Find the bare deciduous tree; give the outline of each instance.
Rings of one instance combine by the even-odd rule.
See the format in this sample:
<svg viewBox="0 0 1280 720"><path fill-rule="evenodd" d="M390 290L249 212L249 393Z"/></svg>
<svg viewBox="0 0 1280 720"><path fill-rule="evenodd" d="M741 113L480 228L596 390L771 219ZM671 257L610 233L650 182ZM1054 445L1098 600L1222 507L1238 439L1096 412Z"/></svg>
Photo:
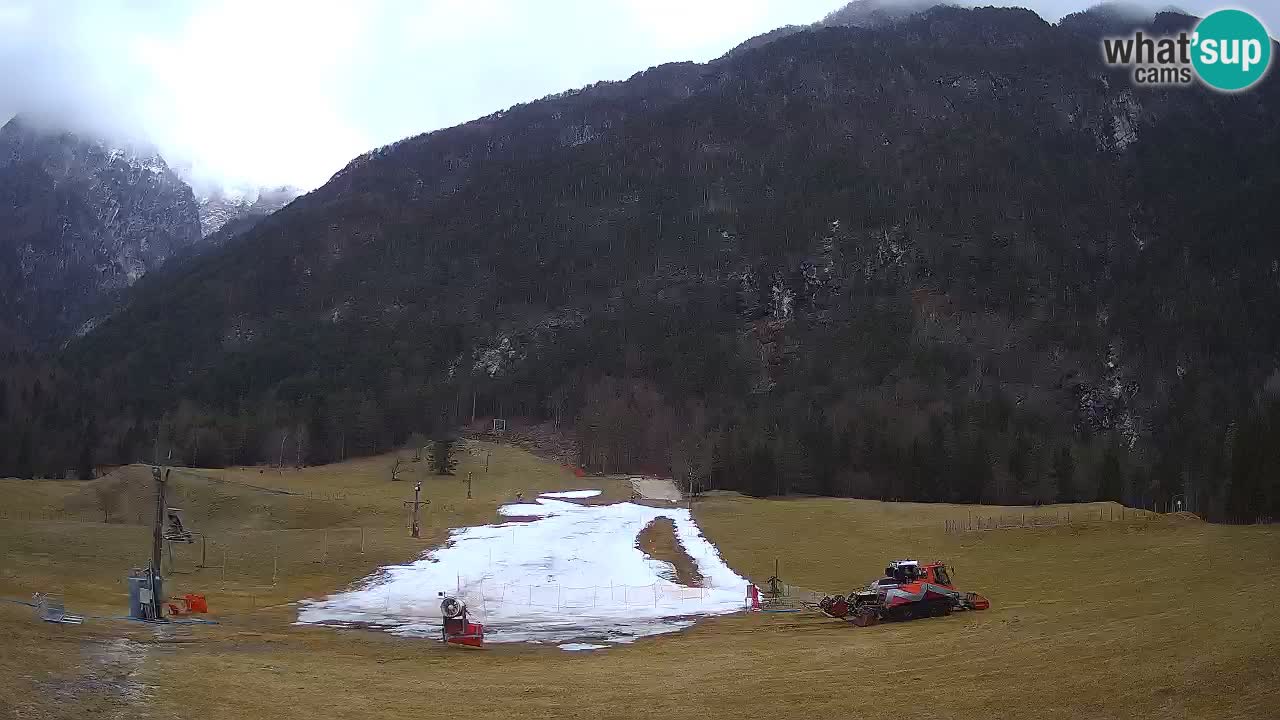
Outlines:
<svg viewBox="0 0 1280 720"><path fill-rule="evenodd" d="M115 483L101 479L94 484L94 492L98 506L102 510L104 523L110 523L114 515L119 511L122 499L119 485Z"/></svg>

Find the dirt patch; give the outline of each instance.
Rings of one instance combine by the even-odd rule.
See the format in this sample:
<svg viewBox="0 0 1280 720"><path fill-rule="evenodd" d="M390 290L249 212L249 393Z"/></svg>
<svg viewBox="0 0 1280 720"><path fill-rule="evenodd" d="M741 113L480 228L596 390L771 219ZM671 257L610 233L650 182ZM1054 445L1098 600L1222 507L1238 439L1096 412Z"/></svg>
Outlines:
<svg viewBox="0 0 1280 720"><path fill-rule="evenodd" d="M703 579L695 562L676 537L674 523L668 518L662 517L654 520L643 528L637 538L637 546L650 557L669 563L675 568L675 577L670 579L679 584L689 587L702 587Z"/></svg>
<svg viewBox="0 0 1280 720"><path fill-rule="evenodd" d="M655 478L631 477L630 482L635 492L643 498L653 500L663 500L675 503L679 503L683 497L672 480Z"/></svg>
<svg viewBox="0 0 1280 720"><path fill-rule="evenodd" d="M575 464L580 456L575 435L570 432L563 432L552 422L532 423L524 418L507 418L508 424L507 430L499 433L493 431L493 417L478 417L475 422L463 429L463 436L470 440L478 440L486 442L499 442L519 447L539 457L550 459L562 464Z"/></svg>
<svg viewBox="0 0 1280 720"><path fill-rule="evenodd" d="M141 705L146 704L148 688L138 681L138 676L147 652L145 645L123 638L85 643L81 660L74 672L37 683L37 696L49 706L40 710L76 707L76 713L67 713L67 717L88 715L111 718L124 718L136 716ZM63 717L59 711L52 717Z"/></svg>

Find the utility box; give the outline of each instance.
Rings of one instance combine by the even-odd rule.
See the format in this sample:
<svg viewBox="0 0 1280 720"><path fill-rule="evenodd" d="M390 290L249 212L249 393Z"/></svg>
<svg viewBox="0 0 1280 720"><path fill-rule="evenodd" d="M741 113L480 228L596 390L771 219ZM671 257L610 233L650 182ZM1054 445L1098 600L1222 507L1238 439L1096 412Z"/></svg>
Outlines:
<svg viewBox="0 0 1280 720"><path fill-rule="evenodd" d="M131 619L146 620L154 620L154 608L151 579L148 571L140 569L134 569L127 578L129 603L129 615Z"/></svg>

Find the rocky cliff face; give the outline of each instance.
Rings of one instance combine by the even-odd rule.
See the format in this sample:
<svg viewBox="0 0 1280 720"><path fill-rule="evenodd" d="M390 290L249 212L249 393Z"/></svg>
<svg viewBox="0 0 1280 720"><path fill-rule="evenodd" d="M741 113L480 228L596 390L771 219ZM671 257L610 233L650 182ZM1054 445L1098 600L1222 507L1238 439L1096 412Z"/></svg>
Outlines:
<svg viewBox="0 0 1280 720"><path fill-rule="evenodd" d="M245 219L256 221L279 210L302 194L297 188L285 186L277 188L255 188L247 190L215 190L198 198L200 217L201 233L204 238L211 238L230 223Z"/></svg>
<svg viewBox="0 0 1280 720"><path fill-rule="evenodd" d="M156 153L129 148L114 148L69 133L43 130L16 117L0 129L0 340L16 347L49 345L90 326L95 315L111 305L121 290L201 239L199 210L191 190Z"/></svg>

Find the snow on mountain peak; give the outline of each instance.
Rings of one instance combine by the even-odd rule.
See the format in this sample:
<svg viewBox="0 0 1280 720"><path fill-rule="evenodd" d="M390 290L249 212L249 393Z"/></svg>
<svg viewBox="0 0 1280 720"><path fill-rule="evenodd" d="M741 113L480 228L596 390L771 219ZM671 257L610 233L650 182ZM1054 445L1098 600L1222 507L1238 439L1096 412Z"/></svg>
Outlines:
<svg viewBox="0 0 1280 720"><path fill-rule="evenodd" d="M230 221L246 216L263 217L284 207L302 194L301 190L291 187L268 188L239 185L223 187L207 187L197 194L202 236L207 237L218 231Z"/></svg>

